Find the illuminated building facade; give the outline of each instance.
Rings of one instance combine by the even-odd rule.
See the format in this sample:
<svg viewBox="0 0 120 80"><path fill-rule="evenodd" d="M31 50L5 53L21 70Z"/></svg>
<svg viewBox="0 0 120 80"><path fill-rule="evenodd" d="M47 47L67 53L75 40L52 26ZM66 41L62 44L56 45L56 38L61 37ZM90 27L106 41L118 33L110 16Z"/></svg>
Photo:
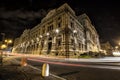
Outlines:
<svg viewBox="0 0 120 80"><path fill-rule="evenodd" d="M71 9L69 5L65 3L63 5L56 9L51 10L41 21L41 23L31 29L25 29L23 33L19 38L15 39L13 50L13 52L19 53L34 54L46 55L57 56L64 56L68 57L73 56L78 56L83 53L86 52L92 51L94 52L98 52L100 48L99 39L99 37L93 25L92 25L90 20L86 14L80 15L81 16L76 16L74 11Z"/></svg>
<svg viewBox="0 0 120 80"><path fill-rule="evenodd" d="M104 55L110 56L114 55L112 54L113 52L112 53L113 48L109 41L105 42L101 42L101 47L102 51L106 54Z"/></svg>

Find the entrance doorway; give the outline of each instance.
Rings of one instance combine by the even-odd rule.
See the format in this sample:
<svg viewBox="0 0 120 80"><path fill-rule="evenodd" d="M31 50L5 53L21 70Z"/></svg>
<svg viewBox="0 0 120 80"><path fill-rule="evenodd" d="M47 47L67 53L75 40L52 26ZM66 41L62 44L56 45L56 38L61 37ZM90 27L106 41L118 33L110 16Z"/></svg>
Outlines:
<svg viewBox="0 0 120 80"><path fill-rule="evenodd" d="M51 50L52 46L52 40L51 36L48 40L48 49L47 54L49 54Z"/></svg>

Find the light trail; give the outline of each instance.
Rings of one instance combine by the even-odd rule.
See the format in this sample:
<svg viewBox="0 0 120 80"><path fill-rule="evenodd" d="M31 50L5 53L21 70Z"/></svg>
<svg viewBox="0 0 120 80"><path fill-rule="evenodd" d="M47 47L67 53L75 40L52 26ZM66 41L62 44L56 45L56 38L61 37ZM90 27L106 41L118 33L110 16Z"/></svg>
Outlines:
<svg viewBox="0 0 120 80"><path fill-rule="evenodd" d="M52 62L44 60L37 59L27 58L28 60L40 62L52 64L62 65L71 66L79 66L83 67L87 65L76 64L73 64L60 62Z"/></svg>
<svg viewBox="0 0 120 80"><path fill-rule="evenodd" d="M52 62L44 60L36 59L28 58L28 60L39 62L41 62L51 64L61 65L70 66L79 67L83 67L94 68L105 69L109 69L120 70L120 66L116 66L104 65L99 65L101 64L97 65L88 65L84 64L86 65L80 64L69 63L57 62Z"/></svg>
<svg viewBox="0 0 120 80"><path fill-rule="evenodd" d="M46 63L59 65L72 66L76 67L74 66L79 67L84 67L95 68L108 69L120 70L120 65L115 63L114 62L120 62L120 57L104 57L106 58L92 59L79 59L75 60L77 59L70 59L65 61L69 61L82 62L112 62L114 63L101 63L97 65L88 65L84 64L86 65L81 64L67 63L60 62L56 62L52 61L52 62L45 60L38 59L34 58L35 59L31 58L26 58L29 60L33 61ZM18 56L22 56L23 54L19 54L21 55L16 55ZM107 65L102 65L102 64L106 64ZM113 65L115 66L110 66ZM26 57L27 57L28 56L26 56ZM47 58L46 57L46 59L47 59ZM25 55L24 55L24 56L25 56ZM110 64L110 65L109 65L109 64Z"/></svg>

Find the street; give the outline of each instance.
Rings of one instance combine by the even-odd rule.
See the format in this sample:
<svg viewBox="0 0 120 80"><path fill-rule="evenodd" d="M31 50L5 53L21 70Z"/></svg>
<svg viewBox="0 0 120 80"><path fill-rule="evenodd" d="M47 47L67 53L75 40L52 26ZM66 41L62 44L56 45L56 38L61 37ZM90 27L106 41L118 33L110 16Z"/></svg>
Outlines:
<svg viewBox="0 0 120 80"><path fill-rule="evenodd" d="M59 60L47 58L32 57L28 57L27 61L28 63L29 64L40 69L41 69L43 63L48 63L50 67L50 73L51 73L66 79L69 80L119 80L120 76L120 66L118 61L114 62L113 62L114 60L110 62L109 59L107 62L107 59L106 59L102 61L98 59L95 59L99 61L100 62L93 61L92 63L89 59L88 63L87 61L79 61L63 60L59 59Z"/></svg>
<svg viewBox="0 0 120 80"><path fill-rule="evenodd" d="M17 71L21 74L24 70L26 75L31 77L28 77L33 80L38 80L40 79L43 80L119 80L120 72L120 58L118 57L109 57L99 58L95 58L83 59L85 58L76 59L68 58L70 59L53 57L43 56L34 56L26 55L28 56L22 55L16 55L12 56L7 56L4 60L8 61L12 61L12 63L10 66L12 65L14 70L14 67L15 67L15 71ZM41 74L42 67L44 63L45 63L49 64L50 70L50 76L45 78L39 77ZM24 67L19 66L21 61L24 56L25 59L25 57L27 58L27 62L28 66ZM5 66L5 62L2 68L6 67L5 69L11 70L12 72L12 70L8 68L10 67L8 66ZM32 76L29 75L35 75L36 73L37 75L32 77ZM1 71L5 73L6 72L1 69ZM14 73L9 71L8 73ZM22 79L24 76L21 75ZM16 59L18 63L16 64ZM7 74L5 75L9 75L11 74ZM3 75L2 72L1 75ZM4 75L3 78L5 78ZM35 77L38 78L36 79L35 78ZM12 64L14 63L14 65ZM32 78L34 77L34 79ZM29 80L28 78L27 80ZM11 76L12 78L12 75Z"/></svg>

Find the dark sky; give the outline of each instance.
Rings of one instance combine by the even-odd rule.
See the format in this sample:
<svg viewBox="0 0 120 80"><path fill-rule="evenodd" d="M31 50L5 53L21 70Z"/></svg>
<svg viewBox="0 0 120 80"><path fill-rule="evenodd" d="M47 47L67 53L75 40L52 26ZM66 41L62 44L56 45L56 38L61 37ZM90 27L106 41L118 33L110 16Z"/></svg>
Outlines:
<svg viewBox="0 0 120 80"><path fill-rule="evenodd" d="M103 41L110 41L113 45L117 44L120 40L120 3L116 1L119 1L120 0L0 0L0 32L6 34L6 38L14 38L18 37L22 34L23 30L27 28L31 28L40 23L41 19L47 14L49 10L56 8L57 8L66 2L67 2L76 13L76 15L79 15L85 13L88 15L91 20L93 25L94 25L98 32L100 36L100 40ZM2 39L2 35L0 35L0 40Z"/></svg>

